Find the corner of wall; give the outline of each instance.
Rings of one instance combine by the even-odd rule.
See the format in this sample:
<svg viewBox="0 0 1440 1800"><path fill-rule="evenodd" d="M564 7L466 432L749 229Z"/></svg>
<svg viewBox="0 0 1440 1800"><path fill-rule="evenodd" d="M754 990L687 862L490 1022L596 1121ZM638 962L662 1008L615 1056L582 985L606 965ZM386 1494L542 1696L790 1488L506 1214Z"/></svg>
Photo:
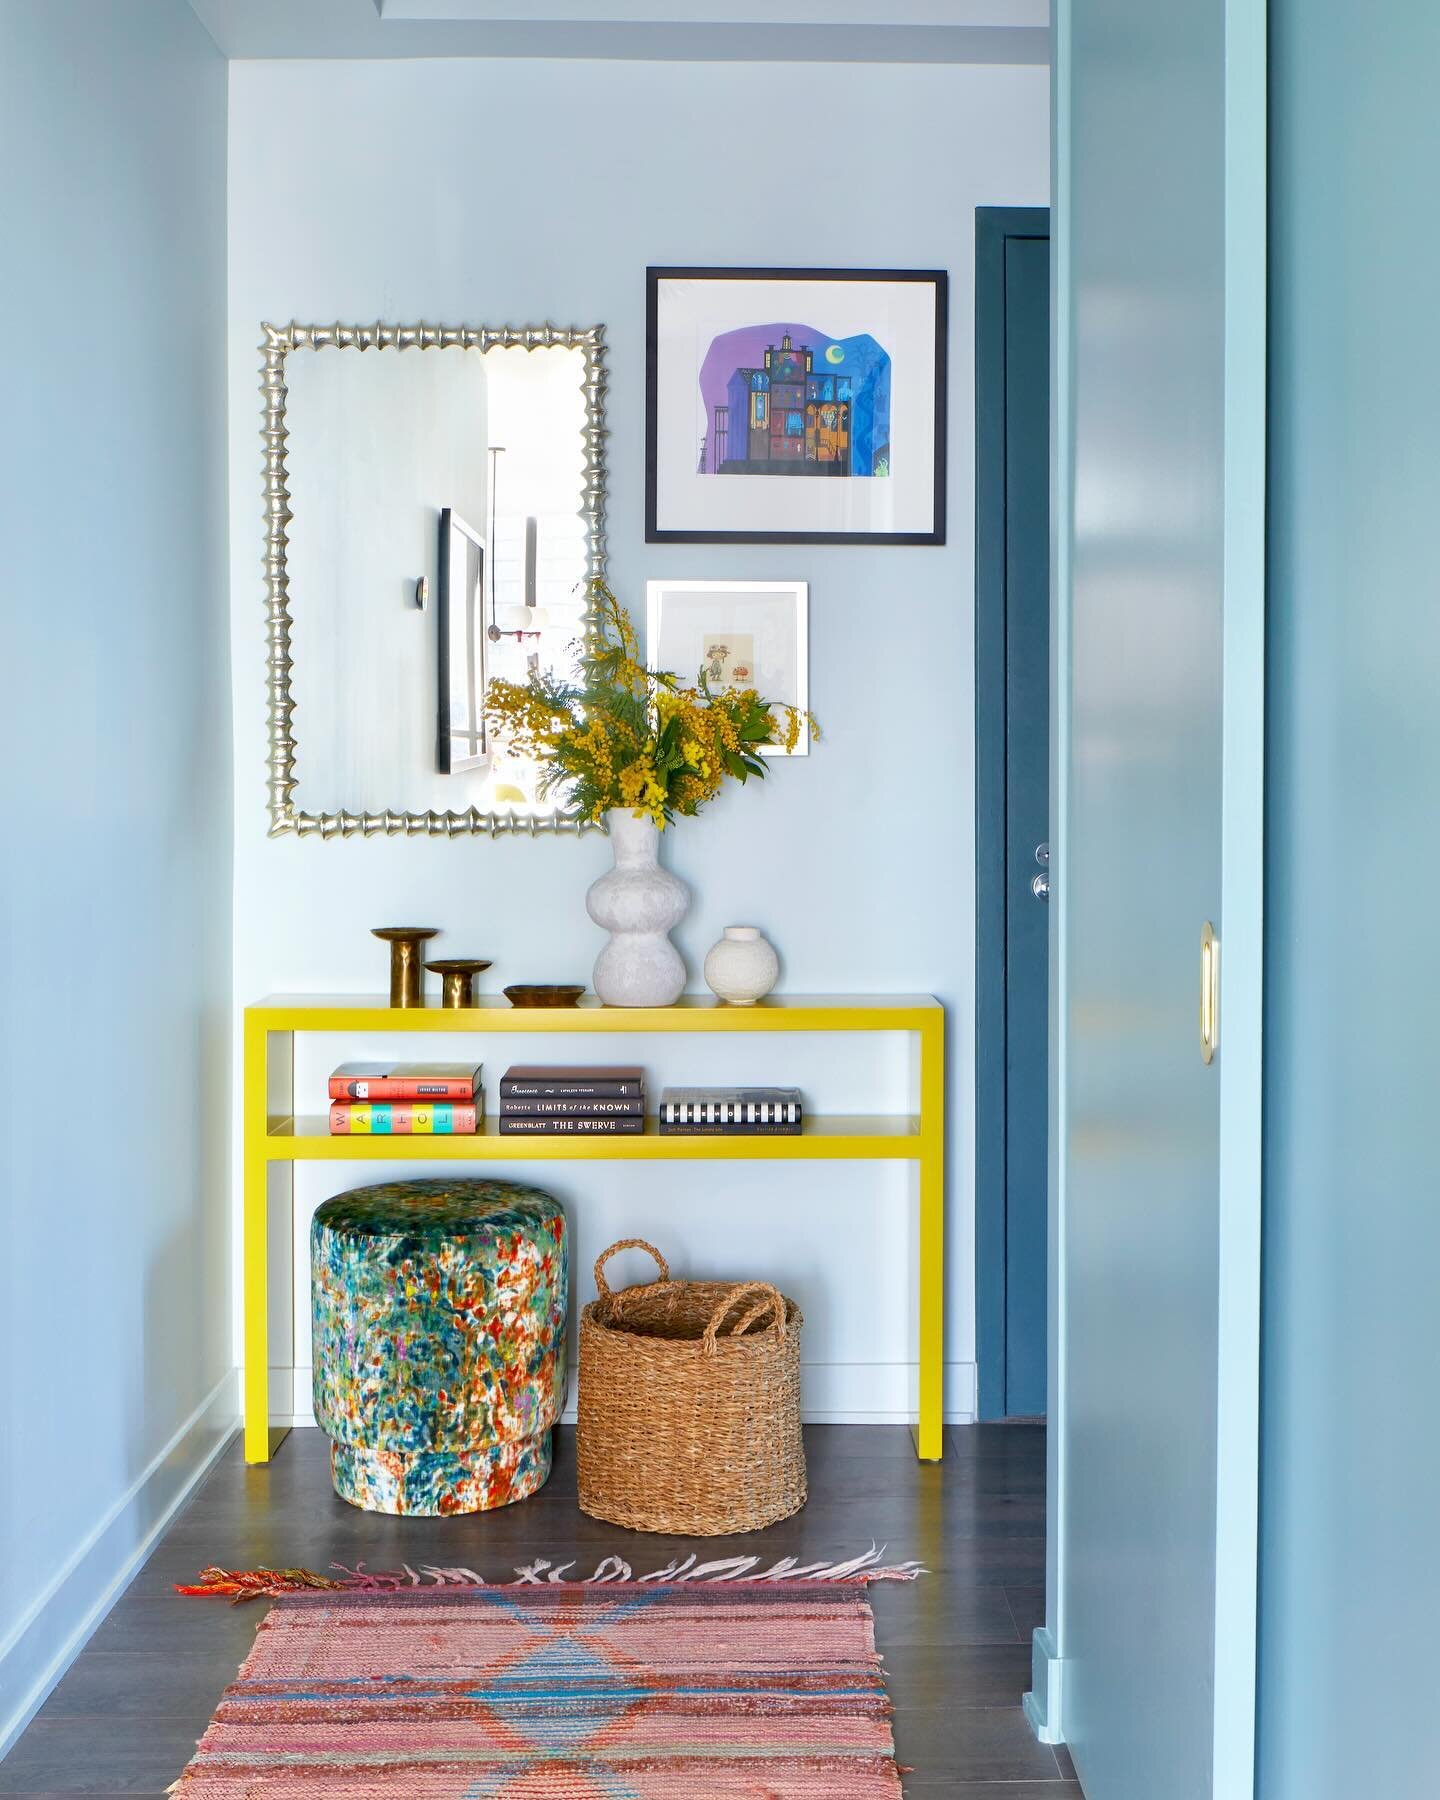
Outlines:
<svg viewBox="0 0 1440 1800"><path fill-rule="evenodd" d="M5 1755L130 1579L134 1576L169 1523L233 1437L238 1423L238 1379L232 1368L165 1445L36 1596L0 1646L0 1695L6 1697L0 1715L0 1759Z"/></svg>

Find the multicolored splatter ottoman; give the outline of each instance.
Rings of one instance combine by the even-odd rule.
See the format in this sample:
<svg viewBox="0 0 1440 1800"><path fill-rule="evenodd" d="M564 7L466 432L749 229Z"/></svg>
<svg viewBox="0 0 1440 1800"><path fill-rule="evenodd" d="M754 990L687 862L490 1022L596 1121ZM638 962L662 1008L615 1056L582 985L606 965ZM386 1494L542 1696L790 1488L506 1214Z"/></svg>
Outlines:
<svg viewBox="0 0 1440 1800"><path fill-rule="evenodd" d="M378 1184L333 1197L316 1209L311 1230L314 1411L332 1442L332 1475L338 1495L366 1511L436 1515L482 1511L525 1498L540 1488L551 1473L552 1427L564 1400L568 1283L567 1239L562 1208L549 1194L501 1180L413 1180Z"/></svg>

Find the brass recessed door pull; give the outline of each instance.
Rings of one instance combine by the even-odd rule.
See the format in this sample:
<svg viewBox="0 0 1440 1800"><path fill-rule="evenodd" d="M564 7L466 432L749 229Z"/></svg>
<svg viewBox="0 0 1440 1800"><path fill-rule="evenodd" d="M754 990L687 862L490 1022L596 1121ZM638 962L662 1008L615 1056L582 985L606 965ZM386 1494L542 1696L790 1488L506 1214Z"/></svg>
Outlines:
<svg viewBox="0 0 1440 1800"><path fill-rule="evenodd" d="M1208 919L1203 926L1201 936L1201 973L1200 1036L1202 1061L1208 1066L1213 1061L1219 1042L1219 975L1220 941Z"/></svg>

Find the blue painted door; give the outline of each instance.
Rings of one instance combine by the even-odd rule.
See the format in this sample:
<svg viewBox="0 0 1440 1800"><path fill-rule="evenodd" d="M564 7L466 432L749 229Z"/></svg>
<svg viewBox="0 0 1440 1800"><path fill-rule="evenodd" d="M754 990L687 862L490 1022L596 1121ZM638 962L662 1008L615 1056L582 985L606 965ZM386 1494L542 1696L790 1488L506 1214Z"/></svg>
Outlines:
<svg viewBox="0 0 1440 1800"><path fill-rule="evenodd" d="M1033 884L1048 879L1049 697L1049 214L1047 208L979 208L976 217L976 1282L979 1412L982 1419L1042 1415L1047 1407L1047 902Z"/></svg>
<svg viewBox="0 0 1440 1800"><path fill-rule="evenodd" d="M1264 406L1264 5L1257 0L1060 0L1057 12L1057 530L1056 999L1056 1357L1051 1491L1055 1558L1041 1678L1090 1800L1247 1800L1253 1791L1258 1395L1260 901L1262 872ZM1209 921L1222 941L1221 1047L1207 1063L1201 1045L1202 928Z"/></svg>
<svg viewBox="0 0 1440 1800"><path fill-rule="evenodd" d="M1005 1302L1004 1415L1043 1416L1047 1402L1047 1150L1049 790L1049 223L1045 235L1007 235L1005 246L1005 638Z"/></svg>

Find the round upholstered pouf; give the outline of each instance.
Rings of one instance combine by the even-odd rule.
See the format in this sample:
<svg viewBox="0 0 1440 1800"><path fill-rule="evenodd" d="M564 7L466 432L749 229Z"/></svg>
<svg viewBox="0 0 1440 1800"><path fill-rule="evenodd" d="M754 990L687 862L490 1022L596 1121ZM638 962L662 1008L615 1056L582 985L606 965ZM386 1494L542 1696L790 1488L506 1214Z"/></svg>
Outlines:
<svg viewBox="0 0 1440 1800"><path fill-rule="evenodd" d="M338 1195L317 1208L311 1230L314 1407L317 1421L331 1439L333 1484L342 1498L369 1511L429 1515L477 1512L524 1498L542 1486L551 1471L551 1430L564 1399L568 1279L567 1244L563 1210L550 1195L533 1188L498 1180L418 1180L380 1184Z"/></svg>

